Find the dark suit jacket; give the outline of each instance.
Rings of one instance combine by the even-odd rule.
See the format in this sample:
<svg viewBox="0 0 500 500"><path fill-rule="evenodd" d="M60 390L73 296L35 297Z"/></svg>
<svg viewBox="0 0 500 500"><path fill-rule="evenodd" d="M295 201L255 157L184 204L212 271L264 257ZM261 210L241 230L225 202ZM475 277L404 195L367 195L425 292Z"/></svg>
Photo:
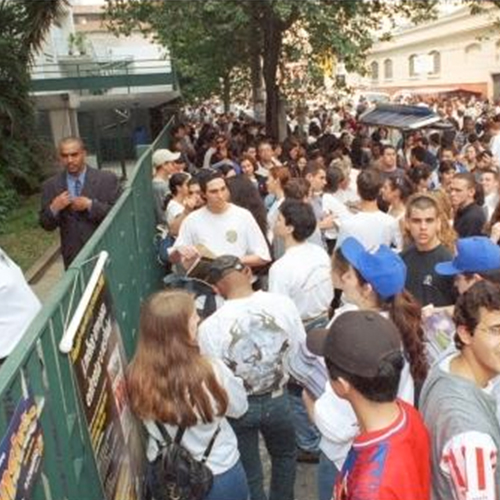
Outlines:
<svg viewBox="0 0 500 500"><path fill-rule="evenodd" d="M67 268L104 218L118 198L120 193L119 179L111 172L97 170L87 166L84 184L80 195L92 199L91 211L77 212L68 207L54 216L50 208L50 204L55 197L67 189L66 172L53 176L44 183L42 187L41 207L39 218L41 226L45 229L51 231L59 227L61 242L61 248L64 264Z"/></svg>

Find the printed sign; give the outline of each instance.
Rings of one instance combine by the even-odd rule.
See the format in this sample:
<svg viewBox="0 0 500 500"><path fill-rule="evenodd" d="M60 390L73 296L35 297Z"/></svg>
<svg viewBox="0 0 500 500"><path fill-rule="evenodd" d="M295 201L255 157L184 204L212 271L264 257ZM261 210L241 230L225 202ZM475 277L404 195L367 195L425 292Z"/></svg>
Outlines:
<svg viewBox="0 0 500 500"><path fill-rule="evenodd" d="M118 325L113 313L111 297L107 289L104 276L101 275L75 337L73 348L70 353L89 429L91 441L107 500L138 500L141 496L141 466L144 462L142 448L138 426L130 410L125 380L125 357Z"/></svg>
<svg viewBox="0 0 500 500"><path fill-rule="evenodd" d="M30 394L28 397L21 399L12 417L8 428L0 444L0 500L28 500L31 496L32 489L39 475L44 445L42 431L39 420L39 412L34 398Z"/></svg>

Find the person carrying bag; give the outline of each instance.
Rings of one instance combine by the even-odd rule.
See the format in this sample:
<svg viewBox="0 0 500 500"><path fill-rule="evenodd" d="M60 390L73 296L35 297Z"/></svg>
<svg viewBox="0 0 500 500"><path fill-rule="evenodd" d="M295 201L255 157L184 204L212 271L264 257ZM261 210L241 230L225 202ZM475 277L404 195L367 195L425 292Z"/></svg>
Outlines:
<svg viewBox="0 0 500 500"><path fill-rule="evenodd" d="M210 441L204 453L201 461L195 460L192 455L180 444L186 428L179 427L173 441L165 428L159 421L155 423L163 438L163 442L157 441L160 447L160 451L155 461L151 463L151 493L156 500L203 500L213 486L213 475L206 463L220 430L220 426L218 426Z"/></svg>

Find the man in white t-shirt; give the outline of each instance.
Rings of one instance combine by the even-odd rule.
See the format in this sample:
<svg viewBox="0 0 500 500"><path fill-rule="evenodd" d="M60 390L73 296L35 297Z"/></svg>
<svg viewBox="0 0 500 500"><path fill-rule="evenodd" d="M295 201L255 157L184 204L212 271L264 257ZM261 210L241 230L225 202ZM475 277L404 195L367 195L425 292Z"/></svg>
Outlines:
<svg viewBox="0 0 500 500"><path fill-rule="evenodd" d="M328 311L333 295L330 258L324 249L317 245L308 242L307 238L314 232L316 225L316 217L310 204L295 200L287 200L279 207L279 213L274 231L277 236L283 238L286 250L284 255L271 266L269 273L269 291L282 294L291 298L297 307L302 320L305 324L323 318L327 321Z"/></svg>
<svg viewBox="0 0 500 500"><path fill-rule="evenodd" d="M33 319L41 308L41 304L27 283L21 270L7 255L0 247L0 364L12 351L17 344L21 339Z"/></svg>
<svg viewBox="0 0 500 500"><path fill-rule="evenodd" d="M296 449L294 428L286 385L288 379L289 365L297 355L299 344L305 342L305 331L296 307L288 297L263 291L254 292L251 285L251 271L238 258L231 256L221 256L213 261L207 279L225 299L224 305L200 324L198 335L198 342L202 353L210 357L222 359L235 375L242 378L248 395L249 410L244 416L231 422L237 436L242 460L247 476L252 498L268 498L264 491L264 481L259 451L259 432L263 436L272 464L271 484L269 497L284 500L294 500L294 490Z"/></svg>
<svg viewBox="0 0 500 500"><path fill-rule="evenodd" d="M233 255L240 258L245 265L255 269L268 263L271 259L268 245L263 234L254 218L250 212L229 202L229 193L225 180L220 172L210 172L200 178L200 186L202 194L206 201L206 205L188 215L181 224L179 234L170 254L171 262L176 263L180 261L185 265L196 259L199 253L196 247L201 245L209 250L214 256L227 255Z"/></svg>
<svg viewBox="0 0 500 500"><path fill-rule="evenodd" d="M314 232L316 225L316 217L310 204L295 200L287 200L280 206L277 221L274 229L276 236L283 238L286 250L284 255L271 266L269 273L269 292L280 293L292 299L296 306L306 329L325 326L328 320L328 312L333 296L330 259L326 251L320 246L307 242L307 238ZM310 423L302 399L302 385L292 378L288 386L295 423L297 445L299 449L299 461L314 461L319 455L320 435L316 428Z"/></svg>
<svg viewBox="0 0 500 500"><path fill-rule="evenodd" d="M343 241L349 237L353 237L361 243L366 248L375 248L382 244L398 248L402 248L402 238L398 223L393 217L379 210L377 203L377 199L382 185L382 180L379 173L374 170L365 170L360 173L357 179L357 189L361 200L360 205L360 211L348 219L343 223L341 222L336 248L339 248Z"/></svg>

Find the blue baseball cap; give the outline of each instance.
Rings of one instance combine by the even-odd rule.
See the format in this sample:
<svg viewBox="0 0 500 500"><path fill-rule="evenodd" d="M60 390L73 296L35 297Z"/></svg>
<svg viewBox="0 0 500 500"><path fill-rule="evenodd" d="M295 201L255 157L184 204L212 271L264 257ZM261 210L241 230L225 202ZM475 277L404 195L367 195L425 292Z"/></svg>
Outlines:
<svg viewBox="0 0 500 500"><path fill-rule="evenodd" d="M365 249L363 245L353 237L349 237L341 244L340 248L342 253L347 260L375 290L383 299L387 299L403 291L405 285L407 268L401 257L386 245L382 245L372 250Z"/></svg>
<svg viewBox="0 0 500 500"><path fill-rule="evenodd" d="M465 273L470 273L500 270L500 247L493 242L486 236L475 236L459 239L456 244L457 252L455 257L452 261L442 262L435 265L435 269L438 274L445 275L455 275Z"/></svg>

